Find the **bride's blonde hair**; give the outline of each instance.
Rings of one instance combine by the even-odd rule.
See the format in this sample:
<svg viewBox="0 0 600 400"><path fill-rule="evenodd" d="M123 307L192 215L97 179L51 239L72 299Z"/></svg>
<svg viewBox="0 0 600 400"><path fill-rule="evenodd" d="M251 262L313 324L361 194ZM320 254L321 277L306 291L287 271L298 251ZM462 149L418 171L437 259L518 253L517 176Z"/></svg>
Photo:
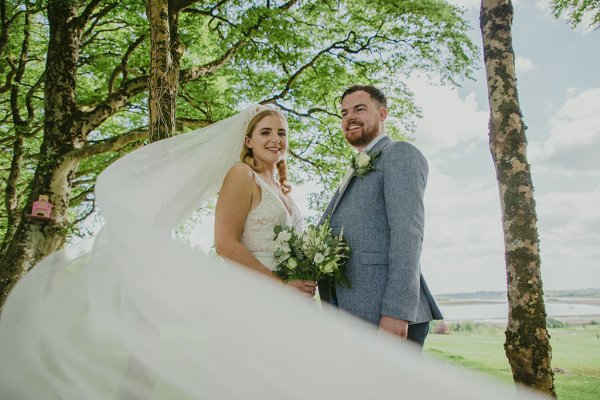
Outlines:
<svg viewBox="0 0 600 400"><path fill-rule="evenodd" d="M240 161L248 165L256 172L261 172L262 168L256 164L256 162L254 158L252 149L247 147L245 137L251 138L253 132L257 124L263 119L268 116L274 116L278 117L287 124L287 120L281 111L271 108L262 108L251 116L246 125L244 140L240 154ZM289 182L287 174L287 163L285 159L283 159L276 164L280 186L281 185L282 192L287 193L291 191L291 185Z"/></svg>

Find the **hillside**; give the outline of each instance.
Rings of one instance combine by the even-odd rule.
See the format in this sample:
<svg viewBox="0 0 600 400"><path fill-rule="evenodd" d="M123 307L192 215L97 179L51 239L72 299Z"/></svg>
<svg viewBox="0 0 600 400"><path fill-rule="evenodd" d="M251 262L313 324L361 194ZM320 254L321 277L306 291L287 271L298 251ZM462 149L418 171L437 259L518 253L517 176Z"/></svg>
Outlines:
<svg viewBox="0 0 600 400"><path fill-rule="evenodd" d="M436 300L443 302L468 301L481 301L502 300L506 300L506 292L500 291L476 291L478 292L455 293L448 293L435 295ZM545 299L556 298L600 298L600 288L587 288L585 289L561 290L549 290L545 291Z"/></svg>

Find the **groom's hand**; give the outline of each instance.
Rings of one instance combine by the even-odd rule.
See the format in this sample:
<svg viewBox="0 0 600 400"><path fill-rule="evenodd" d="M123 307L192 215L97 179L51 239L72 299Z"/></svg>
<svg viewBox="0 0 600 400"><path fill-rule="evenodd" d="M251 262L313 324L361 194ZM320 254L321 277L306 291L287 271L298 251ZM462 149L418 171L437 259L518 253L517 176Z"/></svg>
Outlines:
<svg viewBox="0 0 600 400"><path fill-rule="evenodd" d="M379 329L387 332L392 334L392 335L396 336L402 340L406 340L408 335L408 328L409 326L408 321L404 320L397 319L387 316L382 316L379 325Z"/></svg>

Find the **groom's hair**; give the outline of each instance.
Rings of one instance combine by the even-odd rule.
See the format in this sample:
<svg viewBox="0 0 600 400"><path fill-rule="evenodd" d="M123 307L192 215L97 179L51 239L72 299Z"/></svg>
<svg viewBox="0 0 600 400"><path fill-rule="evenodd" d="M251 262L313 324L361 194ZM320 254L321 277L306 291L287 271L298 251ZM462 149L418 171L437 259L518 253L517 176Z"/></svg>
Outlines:
<svg viewBox="0 0 600 400"><path fill-rule="evenodd" d="M363 91L369 94L372 99L378 102L381 107L387 108L387 99L383 92L379 89L371 85L355 85L350 87L342 94L340 102L342 102L346 96L355 92Z"/></svg>

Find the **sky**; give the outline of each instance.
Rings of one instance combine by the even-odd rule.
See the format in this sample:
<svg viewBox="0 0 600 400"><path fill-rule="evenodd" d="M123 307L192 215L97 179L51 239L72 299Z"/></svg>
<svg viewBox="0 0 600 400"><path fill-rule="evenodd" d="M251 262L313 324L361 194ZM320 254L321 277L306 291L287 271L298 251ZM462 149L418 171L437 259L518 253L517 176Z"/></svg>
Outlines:
<svg viewBox="0 0 600 400"><path fill-rule="evenodd" d="M600 31L573 29L563 20L557 20L549 12L549 1L521 0L514 3L513 37L520 103L527 129L528 149L537 206L543 284L546 290L600 287L600 50ZM484 290L506 290L503 237L497 182L488 143L488 125L489 113L484 65L475 74L475 81L462 82L458 89L430 85L425 79L411 79L409 84L424 115L417 125L414 144L428 157L430 173L426 197L426 234L422 257L422 270L434 294ZM479 24L480 0L451 0L468 9L467 17L472 26L472 40L481 47Z"/></svg>
<svg viewBox="0 0 600 400"><path fill-rule="evenodd" d="M519 98L527 129L529 159L535 191L540 241L542 277L545 290L570 289L600 287L600 73L600 30L572 29L565 20L557 20L549 13L549 0L514 0L513 43L516 59ZM425 238L421 260L422 271L433 294L506 290L506 279L500 205L496 178L488 143L488 123L489 113L483 56L480 67L474 74L475 79L462 81L459 88L437 85L424 78L412 77L407 83L414 92L416 103L422 108L422 118L418 120L413 143L426 155L430 170L425 200L426 214ZM481 49L481 37L478 20L480 0L449 0L467 9L466 17L472 26L471 38ZM309 185L294 190L295 198L306 216L310 214L305 196L316 187ZM212 224L204 222L204 227L212 229Z"/></svg>

